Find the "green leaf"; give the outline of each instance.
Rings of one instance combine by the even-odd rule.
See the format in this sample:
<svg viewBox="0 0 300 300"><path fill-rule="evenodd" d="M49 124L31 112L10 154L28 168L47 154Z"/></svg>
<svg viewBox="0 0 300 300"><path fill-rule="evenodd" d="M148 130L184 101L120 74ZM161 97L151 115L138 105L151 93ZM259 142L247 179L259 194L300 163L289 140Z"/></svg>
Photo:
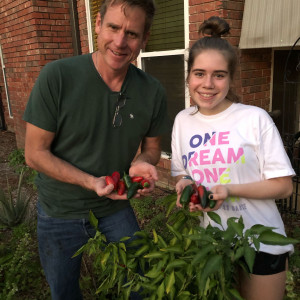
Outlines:
<svg viewBox="0 0 300 300"><path fill-rule="evenodd" d="M168 207L167 211L166 212L166 217L168 217L176 205L176 202L171 202Z"/></svg>
<svg viewBox="0 0 300 300"><path fill-rule="evenodd" d="M227 222L228 226L232 228L233 228L233 229L238 235L238 236L242 237L243 235L244 224L239 222L237 222L231 218L230 218L231 220Z"/></svg>
<svg viewBox="0 0 300 300"><path fill-rule="evenodd" d="M144 258L162 258L165 254L159 251L154 251L152 252L151 252L145 255Z"/></svg>
<svg viewBox="0 0 300 300"><path fill-rule="evenodd" d="M222 226L222 222L220 217L217 213L213 212L207 212L207 214L209 217L210 218L216 223Z"/></svg>
<svg viewBox="0 0 300 300"><path fill-rule="evenodd" d="M241 297L240 293L235 289L230 289L228 290L231 295L233 296L232 298L236 300L246 300L242 297Z"/></svg>
<svg viewBox="0 0 300 300"><path fill-rule="evenodd" d="M160 285L157 290L158 299L162 299L164 295L165 288L164 281L160 284Z"/></svg>
<svg viewBox="0 0 300 300"><path fill-rule="evenodd" d="M237 249L234 255L234 261L235 261L239 259L243 256L244 256L244 247L241 247L237 248Z"/></svg>
<svg viewBox="0 0 300 300"><path fill-rule="evenodd" d="M207 245L201 248L197 254L195 256L191 262L192 266L193 265L200 263L204 259L206 255L213 251L214 251L215 248L214 245L210 244Z"/></svg>
<svg viewBox="0 0 300 300"><path fill-rule="evenodd" d="M166 252L168 252L180 254L183 252L183 248L182 250L181 246L177 245L178 246L170 246L165 248L161 248L160 250Z"/></svg>
<svg viewBox="0 0 300 300"><path fill-rule="evenodd" d="M273 227L268 227L260 224L256 224L252 226L249 230L251 234L261 234L266 231L271 231L277 228Z"/></svg>
<svg viewBox="0 0 300 300"><path fill-rule="evenodd" d="M244 254L245 260L248 266L251 273L252 273L253 269L253 267L255 259L256 253L254 249L254 248L251 247L247 245L244 248Z"/></svg>
<svg viewBox="0 0 300 300"><path fill-rule="evenodd" d="M154 244L157 244L158 242L158 237L157 233L155 229L152 230L153 234L153 240Z"/></svg>
<svg viewBox="0 0 300 300"><path fill-rule="evenodd" d="M204 290L206 283L207 280L210 275L216 272L221 268L222 264L222 256L217 254L212 254L207 260L203 268L203 270L201 274L200 283L200 290Z"/></svg>
<svg viewBox="0 0 300 300"><path fill-rule="evenodd" d="M167 266L165 270L165 271L169 271L167 270L172 269L182 267L187 265L186 261L185 261L182 259L176 259L172 261L167 265Z"/></svg>
<svg viewBox="0 0 300 300"><path fill-rule="evenodd" d="M283 245L294 244L299 243L299 240L298 240L284 236L284 235L271 231L272 232L268 231L267 232L263 232L263 233L259 235L258 239L261 243L269 245Z"/></svg>
<svg viewBox="0 0 300 300"><path fill-rule="evenodd" d="M182 236L180 233L171 226L168 224L166 224L166 225L171 232L181 241L183 237Z"/></svg>
<svg viewBox="0 0 300 300"><path fill-rule="evenodd" d="M155 265L151 270L147 272L144 276L151 278L156 278L163 272L159 269L158 269L156 265Z"/></svg>
<svg viewBox="0 0 300 300"><path fill-rule="evenodd" d="M98 228L98 220L95 216L91 210L89 212L89 221L93 227L97 230Z"/></svg>
<svg viewBox="0 0 300 300"><path fill-rule="evenodd" d="M166 292L168 295L172 287L175 283L175 275L173 270L169 276L167 276L166 281Z"/></svg>

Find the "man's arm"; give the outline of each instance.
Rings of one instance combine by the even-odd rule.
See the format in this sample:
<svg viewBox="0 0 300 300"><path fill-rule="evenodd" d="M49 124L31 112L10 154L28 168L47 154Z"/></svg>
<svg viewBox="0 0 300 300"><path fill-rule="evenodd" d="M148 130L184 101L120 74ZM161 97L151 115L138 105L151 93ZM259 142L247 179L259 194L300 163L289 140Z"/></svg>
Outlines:
<svg viewBox="0 0 300 300"><path fill-rule="evenodd" d="M106 195L110 193L113 187L112 185L106 187L105 181L103 177L98 178L84 172L54 155L51 151L51 145L55 136L55 133L44 130L29 123L28 122L26 128L25 151L25 159L28 166L53 178L60 181L81 186L86 189L93 190L100 196Z"/></svg>

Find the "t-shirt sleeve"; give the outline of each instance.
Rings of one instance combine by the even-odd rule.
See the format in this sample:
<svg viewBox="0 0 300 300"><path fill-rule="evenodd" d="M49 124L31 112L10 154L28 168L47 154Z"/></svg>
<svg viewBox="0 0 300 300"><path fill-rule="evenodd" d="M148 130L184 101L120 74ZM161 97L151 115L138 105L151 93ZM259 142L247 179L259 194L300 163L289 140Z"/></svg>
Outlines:
<svg viewBox="0 0 300 300"><path fill-rule="evenodd" d="M55 70L53 62L43 68L39 75L31 92L23 117L23 120L47 131L55 132L57 125L57 108L59 88L58 84L58 80L59 76Z"/></svg>
<svg viewBox="0 0 300 300"><path fill-rule="evenodd" d="M262 125L262 133L260 143L260 158L262 174L263 178L266 179L288 176L294 176L295 174L288 156L284 146L279 132L276 126L271 118L265 112L265 116L261 119Z"/></svg>

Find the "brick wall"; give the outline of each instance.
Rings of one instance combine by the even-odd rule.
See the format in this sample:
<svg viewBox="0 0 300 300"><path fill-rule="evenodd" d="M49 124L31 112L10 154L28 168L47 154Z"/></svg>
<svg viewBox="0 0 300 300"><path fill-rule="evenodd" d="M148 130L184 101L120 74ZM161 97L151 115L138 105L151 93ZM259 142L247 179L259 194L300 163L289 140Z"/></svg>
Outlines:
<svg viewBox="0 0 300 300"><path fill-rule="evenodd" d="M10 100L12 110L13 118L8 117L7 103L7 99L4 88L2 72L1 71L0 83L1 93L5 111L5 119L9 130L16 132L17 143L19 147L24 147L25 126L22 117L30 92L41 69L46 63L60 58L73 55L71 27L70 26L70 16L68 0L61 0L43 1L34 0L30 1L22 0L0 0L0 42L2 46L3 56Z"/></svg>

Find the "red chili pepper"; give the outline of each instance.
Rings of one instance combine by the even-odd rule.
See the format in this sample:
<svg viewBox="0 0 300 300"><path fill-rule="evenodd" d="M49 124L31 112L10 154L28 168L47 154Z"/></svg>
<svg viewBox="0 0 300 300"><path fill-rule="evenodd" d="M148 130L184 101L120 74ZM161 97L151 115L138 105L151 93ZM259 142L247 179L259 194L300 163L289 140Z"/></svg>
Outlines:
<svg viewBox="0 0 300 300"><path fill-rule="evenodd" d="M118 171L114 171L116 172L113 172L111 176L113 179L116 185L117 185L120 179L120 173Z"/></svg>
<svg viewBox="0 0 300 300"><path fill-rule="evenodd" d="M118 195L123 195L125 193L126 187L124 181L120 180L118 183L117 191Z"/></svg>
<svg viewBox="0 0 300 300"><path fill-rule="evenodd" d="M202 199L203 196L205 191L204 192L204 188L201 184L199 187L198 185L198 191L200 199Z"/></svg>
<svg viewBox="0 0 300 300"><path fill-rule="evenodd" d="M191 202L194 204L200 204L199 198L197 193L193 193L191 196L190 201Z"/></svg>
<svg viewBox="0 0 300 300"><path fill-rule="evenodd" d="M140 183L142 184L140 185L144 188L146 188L150 187L150 183L147 179L143 179Z"/></svg>
<svg viewBox="0 0 300 300"><path fill-rule="evenodd" d="M105 179L106 184L109 185L109 184L113 184L115 188L115 182L111 176L106 176Z"/></svg>
<svg viewBox="0 0 300 300"><path fill-rule="evenodd" d="M131 177L132 182L141 182L144 178L141 176L135 176Z"/></svg>

